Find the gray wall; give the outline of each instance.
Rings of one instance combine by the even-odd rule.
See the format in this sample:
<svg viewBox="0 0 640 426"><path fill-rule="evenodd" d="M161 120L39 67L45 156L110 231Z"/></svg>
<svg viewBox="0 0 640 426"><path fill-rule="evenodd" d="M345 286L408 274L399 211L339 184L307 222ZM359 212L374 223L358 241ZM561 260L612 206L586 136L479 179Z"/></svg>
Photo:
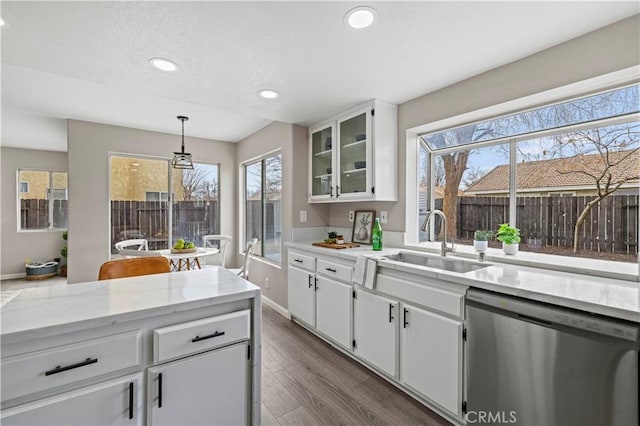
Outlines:
<svg viewBox="0 0 640 426"><path fill-rule="evenodd" d="M282 243L282 265L277 265L255 258L250 267L250 280L261 287L265 296L283 307L287 307L287 287L286 248L283 243L291 240L291 232L293 227L306 227L325 226L329 206L323 205L308 205L307 200L308 165L307 148L307 129L299 126L278 122L274 122L239 142L237 149L237 161L241 169L241 163L280 148L282 155ZM301 224L299 220L299 210L307 210L308 222ZM266 289L265 282L266 277L270 282L270 288ZM243 258L236 252L238 262Z"/></svg>
<svg viewBox="0 0 640 426"><path fill-rule="evenodd" d="M25 259L40 260L50 260L60 256L60 250L64 243L61 231L18 232L17 203L17 170L21 168L57 171L67 171L67 153L63 152L45 151L2 147L0 151L1 179L1 197L2 209L0 231L0 275L6 278L25 273Z"/></svg>
<svg viewBox="0 0 640 426"><path fill-rule="evenodd" d="M96 280L100 265L109 259L110 254L109 245L110 231L109 226L109 153L125 153L167 158L171 158L173 151L179 150L181 136L80 121L69 120L68 135L69 181L69 235L68 282L72 283ZM221 234L234 235L237 224L235 211L237 179L235 154L236 146L232 143L185 137L186 150L191 152L195 162L220 163ZM236 250L235 239L229 250Z"/></svg>
<svg viewBox="0 0 640 426"><path fill-rule="evenodd" d="M354 203L334 204L330 206L329 226L334 227L351 227L352 223L348 222L348 211L374 209L378 212L388 210L388 223L383 226L384 230L405 232L405 172L406 130L421 125L494 105L620 70L640 64L640 14L561 44L507 65L489 71L437 91L416 98L400 105L398 109L398 203Z"/></svg>

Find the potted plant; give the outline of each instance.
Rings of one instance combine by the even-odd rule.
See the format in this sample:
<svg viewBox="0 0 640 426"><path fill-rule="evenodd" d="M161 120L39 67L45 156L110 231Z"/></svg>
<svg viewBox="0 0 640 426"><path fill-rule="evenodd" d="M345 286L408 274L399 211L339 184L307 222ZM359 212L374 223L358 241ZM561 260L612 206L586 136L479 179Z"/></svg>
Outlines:
<svg viewBox="0 0 640 426"><path fill-rule="evenodd" d="M65 277L67 276L67 258L68 250L66 240L67 242L68 236L68 231L64 231L62 235L62 237L65 241L65 243L61 249L61 255L64 259L60 267L60 276Z"/></svg>
<svg viewBox="0 0 640 426"><path fill-rule="evenodd" d="M511 226L507 223L505 223L500 225L497 231L496 236L497 239L502 242L503 246L503 250L505 254L509 255L513 255L517 254L518 250L518 245L521 240L520 233L519 229Z"/></svg>
<svg viewBox="0 0 640 426"><path fill-rule="evenodd" d="M488 247L488 242L493 236L493 232L489 231L481 230L476 230L474 233L474 243L473 241L474 249L479 253L485 253Z"/></svg>

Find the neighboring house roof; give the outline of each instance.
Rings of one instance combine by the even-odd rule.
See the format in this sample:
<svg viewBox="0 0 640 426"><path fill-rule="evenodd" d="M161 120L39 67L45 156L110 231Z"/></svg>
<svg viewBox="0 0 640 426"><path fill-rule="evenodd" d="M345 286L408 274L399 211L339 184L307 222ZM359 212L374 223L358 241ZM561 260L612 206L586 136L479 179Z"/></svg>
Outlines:
<svg viewBox="0 0 640 426"><path fill-rule="evenodd" d="M595 189L595 179L578 171L584 171L592 174L600 170L604 170L605 165L604 160L600 154L590 154L564 158L518 163L516 167L516 186L519 190L552 188ZM636 150L632 152L628 151L609 152L610 164L622 160L621 163L611 168L612 183L623 179L636 179L632 182L637 184L640 173L640 151ZM502 165L496 167L466 189L465 193L470 196L475 193L498 192L509 192L509 165Z"/></svg>

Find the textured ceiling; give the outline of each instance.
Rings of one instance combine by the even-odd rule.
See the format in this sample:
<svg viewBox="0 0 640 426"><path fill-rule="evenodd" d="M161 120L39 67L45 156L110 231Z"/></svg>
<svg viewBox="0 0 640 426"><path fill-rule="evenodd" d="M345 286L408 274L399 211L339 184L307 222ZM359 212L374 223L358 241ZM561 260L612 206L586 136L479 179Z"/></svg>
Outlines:
<svg viewBox="0 0 640 426"><path fill-rule="evenodd" d="M370 2L378 11L378 22L368 30L354 31L343 25L343 14L359 2L20 2L2 1L1 17L8 23L2 30L2 66L3 146L39 147L50 142L50 149L66 150L66 137L54 132L56 119L72 118L175 133L179 133L178 113L191 116L186 134L218 140L238 141L274 120L308 125L372 98L400 103L534 53L640 12L639 2ZM180 72L169 74L152 69L147 62L150 57L166 57L180 64ZM261 99L255 93L264 87L278 90L282 96L273 102ZM34 124L24 127L30 116Z"/></svg>

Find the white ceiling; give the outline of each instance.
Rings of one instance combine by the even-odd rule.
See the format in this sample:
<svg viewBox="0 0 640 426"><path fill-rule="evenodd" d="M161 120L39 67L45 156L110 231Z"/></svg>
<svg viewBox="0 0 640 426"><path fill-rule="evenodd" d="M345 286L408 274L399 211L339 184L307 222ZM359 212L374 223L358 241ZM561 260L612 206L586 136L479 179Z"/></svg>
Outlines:
<svg viewBox="0 0 640 426"><path fill-rule="evenodd" d="M370 2L378 11L378 21L371 29L355 31L343 24L344 13L361 2L117 2L2 2L1 16L7 24L2 29L2 145L66 151L66 118L71 118L179 134L181 125L175 116L182 114L191 117L185 127L186 135L237 142L274 120L308 125L372 98L400 103L526 56L640 12L640 3L603 1L535 2ZM169 74L152 69L147 61L152 57L166 57L180 64L180 72ZM282 97L272 102L258 97L256 92L264 87L278 90Z"/></svg>

